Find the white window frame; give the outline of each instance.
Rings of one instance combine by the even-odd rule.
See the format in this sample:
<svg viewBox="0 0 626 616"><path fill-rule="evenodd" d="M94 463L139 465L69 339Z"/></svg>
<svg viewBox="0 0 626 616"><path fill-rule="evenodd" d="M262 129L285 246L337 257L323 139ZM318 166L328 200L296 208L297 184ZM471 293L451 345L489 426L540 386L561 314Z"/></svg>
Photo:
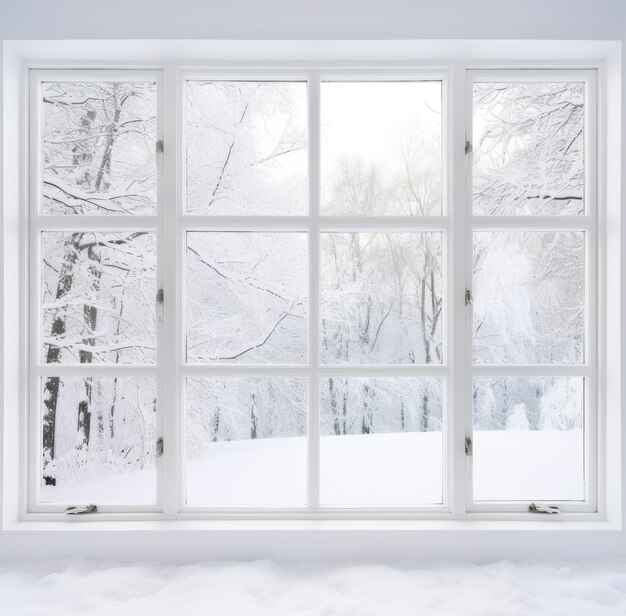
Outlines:
<svg viewBox="0 0 626 616"><path fill-rule="evenodd" d="M149 507L110 504L99 509L122 520L137 514L152 518L246 518L449 519L481 514L500 518L531 519L526 510L528 503L473 503L464 448L465 437L471 434L471 374L478 374L471 364L471 326L464 326L468 316L463 297L471 277L466 264L471 262L471 230L475 224L496 225L495 221L475 220L467 206L471 201L471 178L463 148L471 123L471 74L467 66L448 62L443 69L433 69L397 63L382 68L374 64L308 65L296 64L286 68L234 66L191 70L170 66L149 71L123 68L110 72L116 80L158 76L159 102L158 136L165 144L158 193L157 217L102 217L64 216L61 222L40 215L33 209L39 189L35 173L30 178L30 216L29 247L31 275L29 280L30 332L37 332L35 317L39 310L37 277L31 274L38 265L35 237L40 229L84 226L92 230L150 226L157 230L157 277L166 298L158 341L157 365L159 404L159 433L165 439L165 454L159 461L157 505ZM310 367L254 366L193 366L183 364L183 330L184 231L192 229L220 230L309 230L310 279L309 284L309 340L316 340L319 329L318 317L319 237L315 230L443 230L444 271L446 275L444 302L444 364L427 366L343 366L332 369L332 374L396 376L443 376L444 390L443 505L414 508L319 508L319 430L318 379L331 368L319 365L318 344L309 344ZM319 131L309 131L309 216L293 217L192 216L184 214L184 84L187 78L217 79L308 80L309 128L319 126L319 83L325 79L441 79L444 109L444 209L442 217L322 217L319 213ZM240 509L193 508L184 506L183 400L185 375L307 375L309 379L309 504L307 509ZM22 480L22 488L29 483L26 513L58 515L65 505L38 505L36 489L39 479L39 398L31 394L29 405L29 443L25 455L29 481ZM36 366L38 335L25 344L29 363L29 392L37 392L38 377L52 372L56 375L84 374L85 366ZM596 482L586 484L586 503L560 503L562 510L583 520L598 511ZM595 210L592 221L584 221L592 241L587 243L587 301L596 294L597 276L589 277L591 264L595 274L597 225ZM593 479L598 471L595 464L600 406L586 429L586 459L594 458ZM93 366L86 369L98 374L152 374L152 368L120 366L104 367ZM588 326L596 311L595 303L588 306L585 348L596 347L596 329ZM71 73L60 69L30 72L33 79L65 78ZM596 171L586 162L586 171L593 180L593 195L586 194L588 209L596 202ZM533 228L546 227L545 217L524 217L523 225ZM587 364L579 371L595 383L599 366ZM30 160L38 156L37 131L30 131ZM598 394L585 388L585 413ZM518 368L514 372L507 368L507 376L536 373L536 369ZM559 217L558 228L567 228L568 222L579 229L582 221L566 221L564 217ZM595 146L597 131L589 123L587 108L586 125ZM37 88L31 88L31 115L37 113L33 100ZM88 79L89 69L79 69L80 80ZM90 69L94 76L104 76L106 70ZM583 71L591 84L592 69ZM579 374L576 369L567 368L567 375ZM574 69L559 70L573 77ZM500 220L500 229L513 221ZM462 329L466 336L453 336ZM584 103L595 105L590 96Z"/></svg>

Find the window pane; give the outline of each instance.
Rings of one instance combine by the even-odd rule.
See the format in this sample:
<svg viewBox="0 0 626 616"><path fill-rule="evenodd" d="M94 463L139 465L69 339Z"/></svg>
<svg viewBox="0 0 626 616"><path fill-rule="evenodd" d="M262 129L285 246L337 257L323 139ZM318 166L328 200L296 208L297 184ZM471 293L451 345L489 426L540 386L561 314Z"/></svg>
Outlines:
<svg viewBox="0 0 626 616"><path fill-rule="evenodd" d="M306 480L307 380L302 378L225 378L187 378L186 439L186 476L187 504L194 506L254 506L303 507L306 502Z"/></svg>
<svg viewBox="0 0 626 616"><path fill-rule="evenodd" d="M323 364L417 364L442 363L442 316L443 294L442 263L442 233L323 233L321 237L321 355Z"/></svg>
<svg viewBox="0 0 626 616"><path fill-rule="evenodd" d="M525 364L582 363L584 355L584 232L476 232L474 236L474 362L481 364Z"/></svg>
<svg viewBox="0 0 626 616"><path fill-rule="evenodd" d="M584 82L548 82L527 81L514 83L474 83L473 144L474 148L473 197L474 213L478 215L572 215L584 213L584 108L585 86Z"/></svg>
<svg viewBox="0 0 626 616"><path fill-rule="evenodd" d="M442 380L434 378L352 378L334 377L321 380L320 500L324 505L403 506L442 503L442 425Z"/></svg>
<svg viewBox="0 0 626 616"><path fill-rule="evenodd" d="M41 501L47 503L114 502L138 504L152 504L156 502L156 484L155 451L157 436L156 379L147 378L109 377L53 377L42 379L42 448Z"/></svg>
<svg viewBox="0 0 626 616"><path fill-rule="evenodd" d="M156 214L157 194L157 174L155 150L157 138L157 87L155 82L65 82L51 81L41 83L42 101L42 173L43 213L52 215L95 214Z"/></svg>
<svg viewBox="0 0 626 616"><path fill-rule="evenodd" d="M403 215L407 216L442 215L442 98L441 81L404 82L327 82L321 84L321 149L322 213L328 215Z"/></svg>
<svg viewBox="0 0 626 616"><path fill-rule="evenodd" d="M306 215L308 210L307 159L307 83L234 81L188 81L186 93L186 209L189 214L218 215Z"/></svg>
<svg viewBox="0 0 626 616"><path fill-rule="evenodd" d="M143 231L115 232L46 232L41 233L42 333L42 362L72 364L154 364L156 354L155 304L156 288L156 239L154 234Z"/></svg>
<svg viewBox="0 0 626 616"><path fill-rule="evenodd" d="M584 500L584 445L583 378L506 377L502 378L475 378L473 384L474 416L473 420L474 432L474 499L486 501L547 500L551 501L568 500L577 501Z"/></svg>
<svg viewBox="0 0 626 616"><path fill-rule="evenodd" d="M189 232L187 238L187 361L193 363L296 364L307 363L307 237L305 233L193 232Z"/></svg>

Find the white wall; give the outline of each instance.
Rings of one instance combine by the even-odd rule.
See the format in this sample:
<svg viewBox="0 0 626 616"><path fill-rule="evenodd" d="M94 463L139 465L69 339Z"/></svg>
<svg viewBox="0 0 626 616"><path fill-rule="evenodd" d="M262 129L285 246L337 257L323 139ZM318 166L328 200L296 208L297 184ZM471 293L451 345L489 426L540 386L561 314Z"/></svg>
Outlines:
<svg viewBox="0 0 626 616"><path fill-rule="evenodd" d="M161 38L186 39L470 39L624 40L626 36L626 3L621 0L364 0L114 0L88 3L83 0L0 0L0 40L38 39ZM306 524L284 532L244 530L231 526L229 530L172 532L106 531L0 532L0 559L8 559L78 555L117 559L138 559L153 558L184 561L206 558L256 558L269 557L297 559L411 558L415 559L450 558L481 560L535 556L574 557L626 554L626 534L621 531L542 531L536 534L523 531L408 530L367 531L312 530ZM626 144L626 114L622 111L622 134L611 136ZM622 56L622 99L626 101L626 64ZM626 306L626 285L622 285L622 306ZM623 329L626 314L619 315Z"/></svg>
<svg viewBox="0 0 626 616"><path fill-rule="evenodd" d="M420 38L441 39L457 38L620 39L624 36L624 3L620 0L108 0L104 2L87 2L83 0L1 0L0 34L6 39L173 38L260 39L404 39Z"/></svg>

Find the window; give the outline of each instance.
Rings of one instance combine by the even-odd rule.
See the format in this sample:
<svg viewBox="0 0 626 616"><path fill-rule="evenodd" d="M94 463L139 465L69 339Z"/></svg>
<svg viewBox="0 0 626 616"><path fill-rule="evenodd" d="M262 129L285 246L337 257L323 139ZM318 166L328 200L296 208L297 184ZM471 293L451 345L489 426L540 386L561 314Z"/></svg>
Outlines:
<svg viewBox="0 0 626 616"><path fill-rule="evenodd" d="M358 70L343 72L325 70L194 72L175 69L177 79L164 79L161 71L36 70L31 73L29 269L29 510L41 513L94 502L102 512L170 512L180 515L288 515L292 516L449 515L453 492L462 484L466 511L526 512L531 503L576 512L596 510L596 291L595 88L593 71L467 71L467 90L451 90L446 73ZM467 195L453 189L455 144L466 141ZM451 121L452 98L465 96L466 125ZM466 451L454 444L462 431Z"/></svg>

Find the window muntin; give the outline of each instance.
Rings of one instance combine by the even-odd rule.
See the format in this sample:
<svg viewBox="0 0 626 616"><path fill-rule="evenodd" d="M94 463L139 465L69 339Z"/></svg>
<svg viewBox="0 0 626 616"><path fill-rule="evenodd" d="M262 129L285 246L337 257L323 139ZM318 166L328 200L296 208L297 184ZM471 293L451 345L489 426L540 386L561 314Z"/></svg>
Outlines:
<svg viewBox="0 0 626 616"><path fill-rule="evenodd" d="M317 410L313 409L314 420L311 424L311 403L318 393L323 397L323 386L331 375L338 380L359 379L367 379L380 382L384 379L419 379L426 379L434 374L441 378L432 380L440 383L443 390L441 417L445 420L449 412L458 416L462 408L472 413L471 392L459 403L457 396L453 403L453 408L448 408L453 380L458 380L456 375L453 379L449 378L449 365L456 365L455 375L464 367L458 358L448 356L444 345L449 336L459 335L460 331L448 330L452 321L448 322L446 312L450 309L444 301L448 294L450 283L448 269L453 261L448 259L448 231L456 225L454 214L455 208L442 207L442 211L450 211L453 215L449 222L445 217L432 216L430 221L410 213L406 214L379 211L369 217L355 212L351 215L343 212L336 219L336 223L322 210L320 217L317 212L320 182L316 160L323 159L323 147L320 153L320 135L316 133L316 121L320 107L309 111L309 127L307 139L310 143L309 162L309 169L312 173L309 178L305 178L306 184L313 183L309 188L311 211L309 215L299 214L301 218L288 223L288 218L293 212L270 213L258 212L265 216L256 225L249 216L241 222L235 222L235 218L242 215L234 207L231 213L221 212L215 217L216 212L186 212L195 214L184 222L182 216L177 223L177 234L178 240L174 240L173 229L166 229L163 237L174 243L185 245L187 234L198 233L213 234L222 233L273 234L290 232L303 234L310 239L314 236L318 238L309 243L309 267L314 276L313 281L319 276L318 294L323 294L322 279L323 268L318 269L314 262L321 257L324 235L402 235L420 234L438 236L442 241L442 249L437 258L440 262L436 265L441 271L442 302L439 327L441 327L441 363L421 364L410 362L396 366L386 360L379 363L368 358L364 361L344 364L331 362L324 364L317 361L317 353L308 345L309 365L287 364L279 362L274 365L260 363L246 366L241 373L237 365L201 364L195 365L180 363L180 371L184 378L182 390L186 391L185 378L212 379L225 379L229 378L252 379L259 378L263 375L273 379L302 377L309 382L308 393L309 433L304 437L292 437L308 439L308 464L306 472L308 476L309 488L306 505L310 509L315 509L318 503L315 497L315 489L311 491L311 479L316 480L321 491L319 501L323 510L340 511L345 508L349 515L372 508L383 513L384 509L398 507L408 510L414 508L421 511L425 505L427 510L442 506L436 503L448 504L452 485L461 481L460 477L453 477L451 485L448 480L448 475L450 460L449 438L446 434L446 420L442 422L443 426L441 455L443 470L440 482L442 497L416 498L398 493L391 497L383 490L376 494L376 483L372 484L369 496L361 492L353 498L345 498L343 502L331 502L341 500L336 498L327 499L324 493L322 472L324 463L323 444L325 435L318 432L317 440L321 437L318 453L321 457L317 475L311 468L311 462L316 465L315 445L316 437L310 430L312 426L315 433L315 415L322 417L324 400L318 402L319 406ZM589 141L589 112L586 106L583 111L585 148L581 148L585 158L583 189L585 193L585 212L575 214L580 220L580 224L573 224L567 219L574 214L559 214L560 221L552 226L552 217L555 213L544 214L545 222L535 224L532 213L518 217L527 219L518 230L509 213L502 217L502 222L494 222L496 216L488 219L483 213L475 212L478 218L469 217L467 227L469 236L485 233L500 233L519 234L523 233L570 234L584 237L582 252L584 258L583 262L584 312L583 322L584 328L583 357L578 356L571 375L563 373L563 378L575 379L580 378L584 380L582 410L584 432L578 442L582 443L584 472L583 477L584 503L578 496L566 497L565 508L569 503L582 502L585 507L594 506L590 488L589 463L590 444L588 427L590 419L594 420L592 407L595 375L593 366L595 346L595 340L588 335L594 322L594 310L587 309L594 303L593 280L589 281L589 273L594 273L595 263L594 249L595 243L595 207L590 189L594 180L589 178L589 169L588 160L594 143ZM258 499L250 499L247 503L245 497L238 503L229 504L223 500L218 499L214 501L201 497L192 505L183 495L183 500L196 511L209 511L216 506L222 511L235 511L240 507L254 507L269 511L286 507L290 511L297 511L300 505L292 505L271 503L260 503ZM530 375L531 366L524 364L503 364L498 367L497 376L512 379ZM480 496L480 488L473 496L471 489L468 493L468 510L481 509L481 503L487 503L498 501L495 506L497 511L501 506L502 495L486 497ZM153 221L147 216L139 225L135 224L125 230L118 220L108 226L104 223L105 230L113 233L126 232L139 227L149 230L151 226L160 224L155 216ZM308 103L320 103L318 96L320 85L333 83L333 79L322 79L321 84L315 76L309 77ZM545 364L541 364L534 372L544 379L560 377L566 368L566 364L554 364L554 370L545 372ZM470 369L474 372L472 383L481 378L490 378L491 364L487 362ZM588 75L581 76L579 72L572 77L566 76L567 83L585 82L585 101L589 100L589 86ZM185 258L189 258L188 254L182 257L176 256L176 278L182 278L185 273ZM181 399L181 413L187 422L188 410L185 401ZM309 326L319 314L314 307L310 307ZM447 177L448 156L444 156L444 164L442 168L442 176ZM455 273L453 293L459 293L458 284L460 279ZM313 292L307 300L314 303L322 299ZM477 483L481 480L470 473L469 487L473 482ZM56 231L57 223L51 218L51 228L44 231ZM514 505L516 499L506 494L505 501ZM322 331L321 318L317 326L312 328L312 332ZM385 83L385 80L363 80L364 83ZM122 371L133 370L133 365L126 367L119 366ZM185 188L181 189L180 202L184 201ZM517 510L524 510L526 505L521 501ZM172 114L165 122L173 123L175 118ZM184 131L189 132L189 124L183 122ZM469 282L472 278L471 269L465 278ZM184 326L183 311L179 310L179 316ZM382 431L381 436L394 433L391 427L388 433ZM500 74L498 83L507 83ZM320 341L319 355L323 354L323 346ZM472 289L473 295L472 299L476 301L476 289ZM560 83L558 79L550 79L550 83ZM172 173L174 167L170 166L166 173ZM436 292L432 294L437 298L437 285L433 285ZM44 219L35 225L41 228ZM388 218L388 222L383 221L381 214ZM465 331L472 334L469 324ZM227 83L238 83L236 75L233 81ZM170 250L169 255L174 256L176 251ZM309 290L314 289L315 285L309 284ZM520 81L529 81L526 75ZM205 82L222 81L206 79ZM471 247L473 242L469 241L466 246ZM188 434L184 428L180 434ZM260 78L254 83L263 83ZM474 320L470 316L468 324ZM326 435L333 439L336 435ZM184 328L181 337L184 341ZM159 317L157 308L154 313ZM198 81L195 77L189 81ZM343 83L343 78L336 82ZM490 83L484 79L480 82ZM210 223L211 217L216 221ZM278 81L270 81L273 85ZM168 219L173 222L173 216ZM570 490L571 495L576 490ZM441 105L445 111L445 104ZM470 315L472 310L470 301ZM442 93L444 88L440 86Z"/></svg>

